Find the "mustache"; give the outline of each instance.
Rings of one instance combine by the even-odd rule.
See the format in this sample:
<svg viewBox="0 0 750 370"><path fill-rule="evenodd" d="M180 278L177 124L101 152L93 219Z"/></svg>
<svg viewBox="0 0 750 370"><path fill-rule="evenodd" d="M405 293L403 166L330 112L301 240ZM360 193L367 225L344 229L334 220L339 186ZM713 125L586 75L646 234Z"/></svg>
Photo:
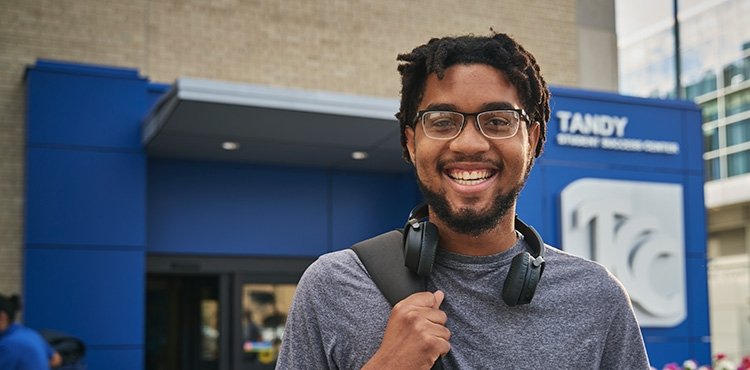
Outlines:
<svg viewBox="0 0 750 370"><path fill-rule="evenodd" d="M471 155L457 155L453 157L445 159L441 159L437 161L436 165L438 170L442 172L445 168L447 166L454 163L464 163L468 162L479 163L487 163L500 170L504 167L502 161L498 160L492 160L486 157L481 153Z"/></svg>

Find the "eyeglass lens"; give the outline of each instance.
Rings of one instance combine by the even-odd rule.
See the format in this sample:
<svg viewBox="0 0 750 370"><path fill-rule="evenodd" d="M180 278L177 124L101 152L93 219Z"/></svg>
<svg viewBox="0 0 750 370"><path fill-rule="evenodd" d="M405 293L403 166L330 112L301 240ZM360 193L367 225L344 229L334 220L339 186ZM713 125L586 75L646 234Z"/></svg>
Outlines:
<svg viewBox="0 0 750 370"><path fill-rule="evenodd" d="M480 130L484 135L490 138L506 138L515 135L520 121L518 113L514 111L497 110L493 111L483 112L476 115ZM465 118L462 113L447 111L433 111L424 113L423 122L425 133L430 137L440 139L449 139L457 136L460 132L464 123Z"/></svg>

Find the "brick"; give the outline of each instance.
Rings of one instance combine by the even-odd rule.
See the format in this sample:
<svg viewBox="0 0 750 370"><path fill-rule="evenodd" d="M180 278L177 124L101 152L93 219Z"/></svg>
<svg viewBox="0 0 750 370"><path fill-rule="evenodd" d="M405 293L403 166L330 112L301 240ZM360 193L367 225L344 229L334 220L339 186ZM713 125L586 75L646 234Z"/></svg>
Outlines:
<svg viewBox="0 0 750 370"><path fill-rule="evenodd" d="M24 68L38 58L44 58L136 68L153 81L170 83L180 76L186 76L276 86L396 98L400 89L395 56L436 36L468 33L487 34L490 28L513 35L535 54L549 83L572 86L578 83L576 24L576 2L572 0L549 1L543 0L472 1L470 6L446 0L423 2L356 0L285 1L265 0L137 0L124 2L92 0L5 0L0 22L0 292L21 291L23 185L24 97L22 79Z"/></svg>

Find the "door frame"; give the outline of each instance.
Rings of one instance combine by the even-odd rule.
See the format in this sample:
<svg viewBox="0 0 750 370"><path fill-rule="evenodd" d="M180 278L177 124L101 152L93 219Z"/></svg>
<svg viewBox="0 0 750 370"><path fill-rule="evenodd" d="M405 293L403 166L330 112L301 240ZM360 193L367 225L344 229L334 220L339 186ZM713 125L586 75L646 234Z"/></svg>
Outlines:
<svg viewBox="0 0 750 370"><path fill-rule="evenodd" d="M185 276L210 275L218 276L219 286L219 325L221 332L219 343L219 370L240 370L257 369L243 363L241 319L242 303L241 291L243 284L247 282L258 283L291 283L296 284L306 269L317 257L299 258L287 257L208 256L192 255L150 254L146 258L146 274L171 274Z"/></svg>

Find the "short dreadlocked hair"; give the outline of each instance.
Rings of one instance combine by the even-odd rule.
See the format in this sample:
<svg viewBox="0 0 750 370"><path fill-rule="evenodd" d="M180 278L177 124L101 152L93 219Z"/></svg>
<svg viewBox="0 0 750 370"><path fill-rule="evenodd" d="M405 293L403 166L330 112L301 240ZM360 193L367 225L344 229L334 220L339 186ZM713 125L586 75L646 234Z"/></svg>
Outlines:
<svg viewBox="0 0 750 370"><path fill-rule="evenodd" d="M439 80L443 78L447 68L457 64L485 64L502 71L511 84L516 88L524 108L532 121L540 123L540 134L536 149L535 158L541 154L546 137L546 125L550 117L549 90L534 56L508 35L492 31L491 36L478 36L470 35L455 37L433 38L426 44L417 47L409 53L398 55L397 60L401 62L398 67L402 80L400 111L395 115L400 124L403 156L407 162L411 162L406 143L405 127L414 127L418 106L423 97L427 76L435 72Z"/></svg>

